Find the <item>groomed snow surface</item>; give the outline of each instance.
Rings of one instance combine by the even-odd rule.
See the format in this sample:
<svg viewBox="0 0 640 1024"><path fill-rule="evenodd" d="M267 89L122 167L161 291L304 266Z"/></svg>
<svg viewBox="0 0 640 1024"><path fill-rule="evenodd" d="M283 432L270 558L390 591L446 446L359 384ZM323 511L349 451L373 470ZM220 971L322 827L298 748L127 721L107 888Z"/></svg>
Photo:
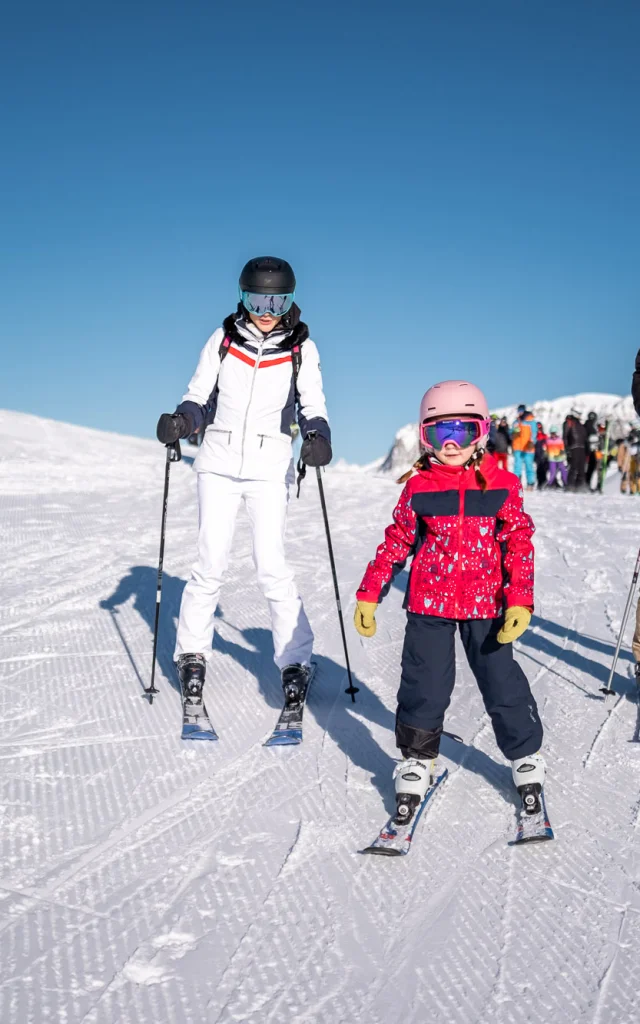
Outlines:
<svg viewBox="0 0 640 1024"><path fill-rule="evenodd" d="M350 705L316 483L308 477L300 502L292 501L287 544L317 637L318 674L310 695L302 747L263 749L281 699L265 604L255 585L247 523L240 518L207 687L207 704L220 737L219 744L180 745L180 707L171 661L176 615L196 545L195 478L186 459L172 470L157 697L151 708L141 693L149 677L164 457L159 445L2 412L0 419L0 519L2 534L0 690L0 1021L4 1024L212 1024L286 1022L318 1024L526 1024L637 1024L640 1014L640 728L628 633L614 684L619 695L605 700L599 692L608 672L640 539L640 498L527 494L527 506L536 520L537 600L533 626L517 646L546 726L547 797L557 841L514 849L508 845L517 818L510 772L496 748L477 690L460 652L457 689L445 725L465 743L442 742L450 777L420 824L412 854L398 860L360 856L392 807L393 725L403 624L401 588L394 588L379 612L378 635L366 643L346 623L359 694ZM350 621L355 588L387 522L399 489L390 481L345 471L324 476L346 616Z"/></svg>

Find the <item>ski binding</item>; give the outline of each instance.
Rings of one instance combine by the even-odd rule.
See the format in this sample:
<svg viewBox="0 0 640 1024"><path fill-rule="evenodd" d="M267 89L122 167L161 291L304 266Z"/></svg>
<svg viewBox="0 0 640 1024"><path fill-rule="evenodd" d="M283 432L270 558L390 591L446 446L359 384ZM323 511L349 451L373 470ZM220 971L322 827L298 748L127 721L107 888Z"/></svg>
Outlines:
<svg viewBox="0 0 640 1024"><path fill-rule="evenodd" d="M269 747L275 746L296 745L301 743L303 739L302 727L304 710L309 691L317 669L317 662L311 662L307 684L300 699L294 703L285 702L273 731L263 745Z"/></svg>
<svg viewBox="0 0 640 1024"><path fill-rule="evenodd" d="M196 740L213 741L218 740L218 736L210 721L204 702L202 698L195 700L183 695L183 721L181 739L186 740Z"/></svg>
<svg viewBox="0 0 640 1024"><path fill-rule="evenodd" d="M445 780L448 774L448 768L439 769L436 776L432 780L423 799L415 809L410 817L398 820L398 810L387 822L371 845L360 852L365 854L388 856L404 856L410 852L414 833L419 820L428 804L440 786Z"/></svg>
<svg viewBox="0 0 640 1024"><path fill-rule="evenodd" d="M519 845L524 843L549 840L554 840L554 834L549 821L543 790L539 785L531 785L518 788L522 802L519 814L515 838L510 845Z"/></svg>

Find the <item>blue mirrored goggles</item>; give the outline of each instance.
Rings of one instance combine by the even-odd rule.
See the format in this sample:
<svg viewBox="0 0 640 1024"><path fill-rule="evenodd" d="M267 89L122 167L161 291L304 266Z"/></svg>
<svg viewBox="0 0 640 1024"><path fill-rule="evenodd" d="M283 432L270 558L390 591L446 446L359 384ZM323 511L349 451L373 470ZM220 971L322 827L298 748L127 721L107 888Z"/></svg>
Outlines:
<svg viewBox="0 0 640 1024"><path fill-rule="evenodd" d="M286 314L290 310L294 300L294 293L268 295L264 295L241 290L241 300L243 305L248 312L258 316L270 315L274 317L280 317Z"/></svg>
<svg viewBox="0 0 640 1024"><path fill-rule="evenodd" d="M421 439L424 446L432 448L437 451L442 449L448 443L452 443L462 449L466 448L480 440L488 431L488 421L467 417L457 417L433 421L425 421L421 426Z"/></svg>

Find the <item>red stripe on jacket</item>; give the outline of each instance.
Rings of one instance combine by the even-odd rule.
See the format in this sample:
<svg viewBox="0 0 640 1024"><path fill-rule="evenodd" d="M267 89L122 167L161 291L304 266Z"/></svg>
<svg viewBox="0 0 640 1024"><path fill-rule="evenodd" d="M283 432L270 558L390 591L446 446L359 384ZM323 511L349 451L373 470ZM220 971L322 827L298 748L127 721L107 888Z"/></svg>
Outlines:
<svg viewBox="0 0 640 1024"><path fill-rule="evenodd" d="M243 362L252 367L255 367L256 361L251 357L235 348L231 347L228 351L230 355L232 355Z"/></svg>
<svg viewBox="0 0 640 1024"><path fill-rule="evenodd" d="M533 609L534 563L533 522L524 510L521 483L515 475L498 467L491 455L484 455L480 468L487 483L486 491L481 490L474 470L443 466L433 461L428 469L416 473L407 483L393 514L393 523L385 530L385 538L367 569L357 594L358 601L379 602L394 575L410 555L414 554L407 593L406 607L409 612L456 619L483 619L500 617L504 607L523 606Z"/></svg>
<svg viewBox="0 0 640 1024"><path fill-rule="evenodd" d="M231 347L228 351L232 355L239 359L251 367L256 367L256 360L245 353L235 348ZM292 359L291 355L280 357L263 361L259 363L259 368L264 368L279 365L286 363L291 363Z"/></svg>

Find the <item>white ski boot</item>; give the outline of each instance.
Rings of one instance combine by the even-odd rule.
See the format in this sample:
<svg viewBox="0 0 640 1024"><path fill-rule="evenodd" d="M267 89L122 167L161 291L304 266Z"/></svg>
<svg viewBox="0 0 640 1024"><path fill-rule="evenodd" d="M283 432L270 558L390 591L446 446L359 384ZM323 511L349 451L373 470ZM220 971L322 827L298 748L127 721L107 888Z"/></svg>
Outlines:
<svg viewBox="0 0 640 1024"><path fill-rule="evenodd" d="M546 770L544 760L538 752L512 761L512 772L514 783L522 799L523 807L527 814L534 814L539 812L541 807L539 796L545 781Z"/></svg>
<svg viewBox="0 0 640 1024"><path fill-rule="evenodd" d="M393 777L395 782L396 800L396 822L405 824L411 819L413 814L424 798L428 789L432 782L435 774L435 759L428 761L422 761L415 759L405 759L397 764L394 770Z"/></svg>

